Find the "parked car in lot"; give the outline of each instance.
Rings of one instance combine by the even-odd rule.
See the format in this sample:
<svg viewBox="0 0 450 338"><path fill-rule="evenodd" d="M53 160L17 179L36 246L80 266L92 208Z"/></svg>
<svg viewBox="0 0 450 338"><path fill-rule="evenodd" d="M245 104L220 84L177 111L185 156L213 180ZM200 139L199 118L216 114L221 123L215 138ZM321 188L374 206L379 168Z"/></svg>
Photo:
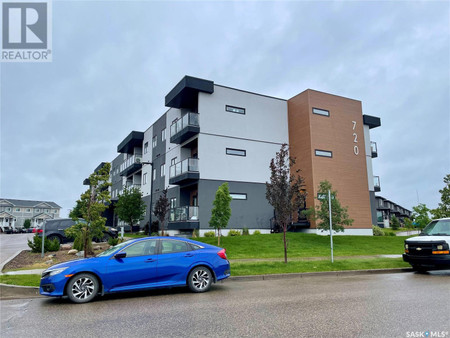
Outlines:
<svg viewBox="0 0 450 338"><path fill-rule="evenodd" d="M52 240L57 239L60 244L71 241L73 240L68 238L65 234L65 230L74 225L76 222L69 218L61 218L57 219L47 220L45 224L45 235L48 239ZM108 241L108 239L112 237L114 238L118 237L118 232L116 228L106 227L106 229L103 233L103 238L94 238L94 241L98 242L101 241ZM42 236L43 228L39 227L36 231L40 237Z"/></svg>
<svg viewBox="0 0 450 338"><path fill-rule="evenodd" d="M441 218L433 221L425 227L418 237L413 237L405 240L404 246L405 250L403 257L403 261L410 263L414 270L423 272L434 269L446 269L450 268L450 253L449 249L450 245L450 218Z"/></svg>
<svg viewBox="0 0 450 338"><path fill-rule="evenodd" d="M213 283L224 279L230 276L230 266L225 249L191 240L174 237L147 237L124 242L109 249L93 258L71 261L54 265L43 272L40 284L40 291L42 295L57 297L66 296L75 303L84 303L90 301L99 294L111 293L165 287L177 287L188 286L192 292L207 292Z"/></svg>

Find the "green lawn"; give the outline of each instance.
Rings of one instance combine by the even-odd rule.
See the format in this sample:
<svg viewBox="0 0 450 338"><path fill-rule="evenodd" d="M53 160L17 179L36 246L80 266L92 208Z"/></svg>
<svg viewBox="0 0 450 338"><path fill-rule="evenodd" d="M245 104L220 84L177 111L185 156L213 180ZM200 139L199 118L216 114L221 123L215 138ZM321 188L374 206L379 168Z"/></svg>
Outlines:
<svg viewBox="0 0 450 338"><path fill-rule="evenodd" d="M314 272L332 271L355 270L382 269L395 268L405 268L411 266L407 263L403 262L402 258L375 258L371 259L354 259L336 260L332 264L330 260L310 261L288 261L287 265L283 261L277 262L259 262L231 263L231 276L237 276L270 274L291 273Z"/></svg>
<svg viewBox="0 0 450 338"><path fill-rule="evenodd" d="M227 237L221 237L221 247L226 248L228 259L263 258L280 258L284 257L283 249L282 234L270 234L266 235L258 235ZM341 256L375 255L386 254L402 254L404 241L408 237L372 236L340 236L333 236L334 246L334 256ZM330 240L329 236L322 236L313 234L293 233L288 233L288 257L321 257L330 255ZM196 240L213 245L217 245L217 238L197 238Z"/></svg>
<svg viewBox="0 0 450 338"><path fill-rule="evenodd" d="M41 275L35 274L29 274L31 275L25 274L27 275L0 275L0 283L24 286L39 286L41 277Z"/></svg>

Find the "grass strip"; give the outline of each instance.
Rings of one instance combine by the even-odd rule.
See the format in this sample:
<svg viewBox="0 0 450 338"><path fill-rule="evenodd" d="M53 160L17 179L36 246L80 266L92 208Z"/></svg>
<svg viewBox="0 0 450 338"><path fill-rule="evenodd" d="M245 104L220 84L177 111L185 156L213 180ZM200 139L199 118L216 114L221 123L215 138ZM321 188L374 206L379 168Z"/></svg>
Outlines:
<svg viewBox="0 0 450 338"><path fill-rule="evenodd" d="M221 237L221 247L227 249L227 255L229 259L261 258L284 258L282 234L268 234L266 235L257 235L226 237ZM409 237L403 236L350 236L341 235L333 237L335 256L356 256L390 254L402 254L404 251L404 240ZM288 257L321 257L330 255L330 237L313 234L295 233L287 233L288 245ZM217 238L196 238L196 240L209 244L217 245Z"/></svg>
<svg viewBox="0 0 450 338"><path fill-rule="evenodd" d="M0 275L0 283L24 286L39 286L41 277L41 275L31 274L26 274L22 275Z"/></svg>
<svg viewBox="0 0 450 338"><path fill-rule="evenodd" d="M282 261L278 262L259 262L231 263L231 275L234 276L257 275L270 274L295 273L334 271L357 270L384 269L395 268L406 268L411 266L407 263L403 262L402 258L376 258L372 259L357 259L335 260L334 264L330 260L312 261L291 261L286 264Z"/></svg>

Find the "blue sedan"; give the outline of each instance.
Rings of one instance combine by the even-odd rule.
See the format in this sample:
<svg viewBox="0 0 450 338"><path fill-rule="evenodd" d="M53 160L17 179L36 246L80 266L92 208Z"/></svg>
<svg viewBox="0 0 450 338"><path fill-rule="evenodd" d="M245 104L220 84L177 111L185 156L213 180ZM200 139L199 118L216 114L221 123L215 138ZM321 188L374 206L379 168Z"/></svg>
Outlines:
<svg viewBox="0 0 450 338"><path fill-rule="evenodd" d="M48 296L57 297L68 296L74 303L84 303L92 300L98 294L102 294L165 287L187 286L194 292L203 292L208 291L213 283L224 279L230 276L230 265L226 255L225 249L191 240L171 237L150 237L127 241L115 246L92 258L71 261L55 265L47 269L43 272L40 284L40 294Z"/></svg>

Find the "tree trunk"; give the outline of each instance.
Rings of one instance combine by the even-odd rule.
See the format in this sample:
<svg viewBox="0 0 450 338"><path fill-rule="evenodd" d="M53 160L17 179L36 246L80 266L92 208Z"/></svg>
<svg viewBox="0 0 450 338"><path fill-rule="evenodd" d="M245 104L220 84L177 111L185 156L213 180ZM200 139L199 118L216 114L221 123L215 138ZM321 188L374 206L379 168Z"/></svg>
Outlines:
<svg viewBox="0 0 450 338"><path fill-rule="evenodd" d="M85 228L84 235L84 258L87 258L88 244L88 238L86 229Z"/></svg>
<svg viewBox="0 0 450 338"><path fill-rule="evenodd" d="M218 246L220 246L220 237L221 233L220 228L218 228Z"/></svg>
<svg viewBox="0 0 450 338"><path fill-rule="evenodd" d="M284 262L287 263L287 246L286 237L287 225L285 224L283 224L283 234L284 250Z"/></svg>
<svg viewBox="0 0 450 338"><path fill-rule="evenodd" d="M161 221L161 235L164 236L164 221Z"/></svg>

